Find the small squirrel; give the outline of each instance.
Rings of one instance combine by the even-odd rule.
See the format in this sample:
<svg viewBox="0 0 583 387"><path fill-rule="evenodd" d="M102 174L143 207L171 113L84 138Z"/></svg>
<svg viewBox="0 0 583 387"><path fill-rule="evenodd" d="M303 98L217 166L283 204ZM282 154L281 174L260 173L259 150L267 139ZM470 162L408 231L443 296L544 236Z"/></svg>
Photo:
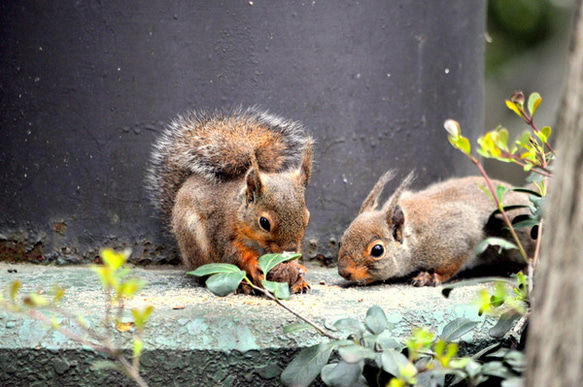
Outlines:
<svg viewBox="0 0 583 387"><path fill-rule="evenodd" d="M479 176L452 179L432 185L418 192L406 190L414 178L413 172L408 175L390 198L378 209L378 201L384 187L394 176L393 171L389 171L380 178L364 201L358 215L341 237L338 260L338 273L348 280L366 283L400 277L419 272L411 282L416 286L436 286L449 279L462 269L469 269L478 265L499 262L525 263L517 250L506 250L499 252L497 248L490 247L476 258L474 248L488 236L497 236L510 239L509 232L504 230L501 218L492 215L495 208L494 201L479 187L486 184L484 178ZM504 205L530 205L526 194L509 190L504 197ZM532 256L534 243L526 229L521 229L516 231L528 255ZM514 209L512 219L519 214L526 214L528 210ZM494 185L508 185L500 181L493 180Z"/></svg>
<svg viewBox="0 0 583 387"><path fill-rule="evenodd" d="M163 214L177 240L183 262L190 270L209 263L227 263L234 264L246 271L255 284L260 285L264 275L258 266L258 258L265 253L298 252L310 217L305 201L305 190L310 179L312 160L312 140L299 123L284 119L253 107L246 109L239 108L229 111L212 113L194 112L176 118L164 131L154 146L147 178L147 185L155 205ZM268 274L268 279L288 283L292 292L301 294L310 288L304 277L306 268L295 261L279 264Z"/></svg>

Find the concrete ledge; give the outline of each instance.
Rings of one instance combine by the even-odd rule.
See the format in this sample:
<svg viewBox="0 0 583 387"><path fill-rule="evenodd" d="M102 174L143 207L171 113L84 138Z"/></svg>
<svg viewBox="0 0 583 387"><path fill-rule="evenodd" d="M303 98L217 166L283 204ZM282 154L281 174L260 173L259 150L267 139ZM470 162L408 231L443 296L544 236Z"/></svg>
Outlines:
<svg viewBox="0 0 583 387"><path fill-rule="evenodd" d="M133 274L147 281L147 286L138 296L127 302L127 309L152 304L155 308L145 333L145 351L142 358L142 375L152 385L246 386L251 385L279 385L279 375L298 350L323 340L311 330L285 335L281 327L299 320L269 300L254 296L234 295L223 298L216 297L178 269L154 269L134 268ZM312 286L311 294L294 296L285 304L322 324L346 317L353 317L363 321L367 310L374 305L382 307L390 321L395 324L394 335L397 340L407 337L414 326L425 326L437 332L451 320L460 317L483 322L478 330L463 337L470 346L481 347L491 342L486 333L495 321L477 315L477 308L471 304L479 287L469 287L455 290L449 299L442 298L440 288L416 288L406 285L379 285L363 287L343 287L347 283L337 275L335 269L311 267L307 277ZM91 370L91 363L104 357L76 343L33 319L0 310L0 385L22 386L47 385L71 386L90 385L134 385L128 378L115 372ZM23 282L23 292L48 291L54 283L66 287L66 295L60 305L71 312L84 315L90 326L97 327L104 312L105 298L95 274L87 267L65 267L0 264L0 285L3 289L14 280ZM118 333L120 348L128 348L130 333ZM78 331L66 318L59 323Z"/></svg>

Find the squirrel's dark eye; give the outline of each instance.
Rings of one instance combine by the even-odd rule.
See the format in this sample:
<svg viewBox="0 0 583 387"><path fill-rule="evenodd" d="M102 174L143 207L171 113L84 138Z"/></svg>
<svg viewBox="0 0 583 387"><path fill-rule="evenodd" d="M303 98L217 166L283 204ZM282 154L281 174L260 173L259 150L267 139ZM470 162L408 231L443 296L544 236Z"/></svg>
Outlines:
<svg viewBox="0 0 583 387"><path fill-rule="evenodd" d="M384 253L384 247L380 244L375 244L372 248L370 254L373 257L377 258L381 257Z"/></svg>
<svg viewBox="0 0 583 387"><path fill-rule="evenodd" d="M265 217L261 216L259 219L259 224L262 229L268 232L270 231L271 226L269 220Z"/></svg>

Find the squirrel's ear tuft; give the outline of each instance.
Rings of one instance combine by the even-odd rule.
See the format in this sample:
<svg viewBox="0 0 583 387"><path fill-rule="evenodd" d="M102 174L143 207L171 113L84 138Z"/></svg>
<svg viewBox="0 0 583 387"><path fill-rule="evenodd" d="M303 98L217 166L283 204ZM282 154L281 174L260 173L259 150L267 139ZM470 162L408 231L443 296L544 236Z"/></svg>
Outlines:
<svg viewBox="0 0 583 387"><path fill-rule="evenodd" d="M405 221L405 217L400 205L395 205L397 206L387 212L387 221L392 230L393 237L397 242L402 243L403 239L403 229Z"/></svg>
<svg viewBox="0 0 583 387"><path fill-rule="evenodd" d="M312 146L313 140L309 139L306 144L305 150L303 156L301 165L299 171L299 180L301 185L307 188L311 175L311 170L313 158L312 153Z"/></svg>
<svg viewBox="0 0 583 387"><path fill-rule="evenodd" d="M258 170L254 164L248 171L246 177L246 186L247 184L246 193L246 197L248 203L254 202L257 197L261 192L263 188L263 185L260 174Z"/></svg>
<svg viewBox="0 0 583 387"><path fill-rule="evenodd" d="M368 211L373 211L377 208L378 204L378 199L381 194L383 190L385 185L394 177L394 170L389 170L379 178L379 179L362 204L360 209L359 214Z"/></svg>

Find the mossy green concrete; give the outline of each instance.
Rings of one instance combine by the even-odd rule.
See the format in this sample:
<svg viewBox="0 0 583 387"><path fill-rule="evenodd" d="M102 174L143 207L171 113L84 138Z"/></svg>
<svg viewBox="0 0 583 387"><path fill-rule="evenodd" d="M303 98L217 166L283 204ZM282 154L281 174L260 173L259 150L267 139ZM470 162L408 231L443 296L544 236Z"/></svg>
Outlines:
<svg viewBox="0 0 583 387"><path fill-rule="evenodd" d="M222 298L215 297L180 269L153 269L135 268L132 274L145 280L148 284L137 296L126 302L127 319L131 308L153 305L155 309L144 334L145 348L141 361L144 378L152 385L225 385L229 386L278 385L281 371L298 350L323 340L310 330L287 335L282 332L282 326L299 320L272 302L259 296L233 295ZM478 316L476 307L471 303L477 292L477 286L455 290L449 299L442 297L440 288L416 288L406 285L385 284L362 287L348 287L333 269L311 267L307 277L313 288L309 294L293 296L286 304L320 324L331 323L343 317L353 317L363 320L367 310L374 305L380 305L395 326L393 333L396 339L405 339L414 327L427 327L437 332L452 319L463 317L482 322L474 332L464 337L471 347L489 344L487 329L493 325L493 320ZM36 385L133 385L126 377L115 372L91 370L91 364L104 357L27 316L10 314L0 309L0 385L27 386ZM65 267L0 264L0 285L3 289L14 280L22 281L22 292L49 291L52 285L58 284L66 288L66 294L60 306L69 313L83 315L90 327L98 327L104 314L105 296L95 275L88 267ZM128 350L132 333L115 333L118 346ZM58 323L78 333L82 332L69 318L61 318Z"/></svg>

